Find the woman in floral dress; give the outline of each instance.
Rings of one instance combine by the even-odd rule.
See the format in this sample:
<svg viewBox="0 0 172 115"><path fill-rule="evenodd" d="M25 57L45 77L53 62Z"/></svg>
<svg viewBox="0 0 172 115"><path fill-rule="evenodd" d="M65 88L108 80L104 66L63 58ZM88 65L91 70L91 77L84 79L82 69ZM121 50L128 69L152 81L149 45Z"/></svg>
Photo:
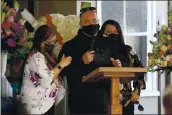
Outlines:
<svg viewBox="0 0 172 115"><path fill-rule="evenodd" d="M43 25L38 28L35 33L33 44L33 49L29 54L26 61L24 70L23 81L20 95L19 99L23 105L25 110L28 114L45 114L53 105L54 104L59 91L59 89L61 86L58 80L58 75L62 69L70 64L72 59L69 55L69 57L65 57L57 64L52 52L54 48L54 46L57 41L54 31L46 25Z"/></svg>

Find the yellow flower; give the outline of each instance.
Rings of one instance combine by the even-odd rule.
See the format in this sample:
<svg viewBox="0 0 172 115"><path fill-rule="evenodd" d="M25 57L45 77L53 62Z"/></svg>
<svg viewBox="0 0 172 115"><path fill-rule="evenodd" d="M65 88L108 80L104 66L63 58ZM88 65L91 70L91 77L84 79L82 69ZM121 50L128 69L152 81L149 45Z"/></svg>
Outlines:
<svg viewBox="0 0 172 115"><path fill-rule="evenodd" d="M161 67L166 67L167 65L167 61L161 61Z"/></svg>
<svg viewBox="0 0 172 115"><path fill-rule="evenodd" d="M154 64L152 59L149 58L148 61L148 65L151 66Z"/></svg>
<svg viewBox="0 0 172 115"><path fill-rule="evenodd" d="M164 52L164 54L167 50L167 47L164 45L163 44L160 48L160 50Z"/></svg>
<svg viewBox="0 0 172 115"><path fill-rule="evenodd" d="M172 40L170 39L172 39L170 34L167 35L167 40L170 41Z"/></svg>
<svg viewBox="0 0 172 115"><path fill-rule="evenodd" d="M162 27L162 31L166 32L167 30L167 28L164 24Z"/></svg>
<svg viewBox="0 0 172 115"><path fill-rule="evenodd" d="M47 21L45 16L41 16L39 20L40 25L43 25L47 24Z"/></svg>

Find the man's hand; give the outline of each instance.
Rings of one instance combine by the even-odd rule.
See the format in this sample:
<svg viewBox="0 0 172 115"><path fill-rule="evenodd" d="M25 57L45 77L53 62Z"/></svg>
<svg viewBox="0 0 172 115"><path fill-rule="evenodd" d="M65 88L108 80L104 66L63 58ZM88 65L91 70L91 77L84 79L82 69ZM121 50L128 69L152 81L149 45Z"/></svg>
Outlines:
<svg viewBox="0 0 172 115"><path fill-rule="evenodd" d="M93 61L94 57L94 55L95 51L88 51L85 53L84 54L82 57L82 61L83 59L84 64L89 64Z"/></svg>
<svg viewBox="0 0 172 115"><path fill-rule="evenodd" d="M112 62L113 66L118 67L122 67L121 61L118 59L114 60L113 58L110 58L111 62Z"/></svg>

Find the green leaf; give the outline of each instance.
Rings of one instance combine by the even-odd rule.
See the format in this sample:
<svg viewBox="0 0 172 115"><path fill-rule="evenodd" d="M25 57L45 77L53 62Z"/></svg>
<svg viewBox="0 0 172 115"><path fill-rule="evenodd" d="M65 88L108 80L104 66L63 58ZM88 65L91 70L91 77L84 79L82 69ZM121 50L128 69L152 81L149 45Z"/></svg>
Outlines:
<svg viewBox="0 0 172 115"><path fill-rule="evenodd" d="M15 9L18 10L19 10L20 5L19 4L17 1L18 0L14 0L13 4Z"/></svg>
<svg viewBox="0 0 172 115"><path fill-rule="evenodd" d="M152 41L149 42L153 45L155 45L156 42Z"/></svg>

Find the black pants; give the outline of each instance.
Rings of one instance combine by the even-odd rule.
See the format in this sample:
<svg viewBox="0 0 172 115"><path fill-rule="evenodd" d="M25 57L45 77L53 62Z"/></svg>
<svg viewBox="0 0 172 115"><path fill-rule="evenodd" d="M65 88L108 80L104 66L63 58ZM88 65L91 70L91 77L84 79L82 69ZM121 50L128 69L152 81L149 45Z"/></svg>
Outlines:
<svg viewBox="0 0 172 115"><path fill-rule="evenodd" d="M123 115L134 115L134 103L129 103L127 107L123 107Z"/></svg>
<svg viewBox="0 0 172 115"><path fill-rule="evenodd" d="M108 113L108 108L109 102L108 105L106 101L103 105L99 102L95 103L94 102L89 104L90 103L86 103L85 101L84 106L81 100L80 102L76 102L73 106L72 104L69 109L70 109L70 113L73 114L92 114L107 115ZM133 103L129 103L127 107L123 107L122 115L123 114L124 115L134 115L134 105ZM96 97L99 98L101 97Z"/></svg>
<svg viewBox="0 0 172 115"><path fill-rule="evenodd" d="M106 89L104 88L100 88L96 90L95 89L93 93L92 91L86 93L83 95L84 94L78 95L80 94L73 95L69 95L69 109L71 114L99 114L99 115L108 114L109 95L108 94Z"/></svg>

